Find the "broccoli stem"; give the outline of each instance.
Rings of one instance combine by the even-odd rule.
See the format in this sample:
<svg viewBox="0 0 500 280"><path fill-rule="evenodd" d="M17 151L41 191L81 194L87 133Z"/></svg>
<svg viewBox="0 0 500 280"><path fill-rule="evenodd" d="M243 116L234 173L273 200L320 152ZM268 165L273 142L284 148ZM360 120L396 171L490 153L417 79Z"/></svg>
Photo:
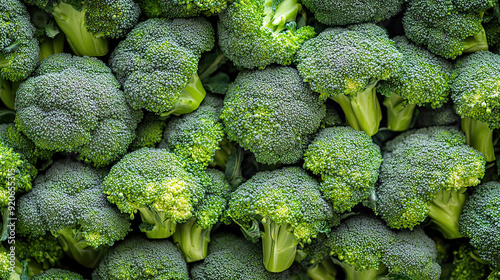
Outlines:
<svg viewBox="0 0 500 280"><path fill-rule="evenodd" d="M286 24L296 20L298 14L301 10L301 5L295 0L285 0L281 1L273 0L266 0L264 4L264 11L265 17L263 21L263 26L272 30L276 35L286 29Z"/></svg>
<svg viewBox="0 0 500 280"><path fill-rule="evenodd" d="M22 81L13 82L2 78L0 76L0 100L4 103L7 108L11 110L15 110L15 98L17 90Z"/></svg>
<svg viewBox="0 0 500 280"><path fill-rule="evenodd" d="M72 50L76 55L83 56L90 56L97 57L106 55L109 49L109 44L108 39L96 36L87 30L85 19L86 8L84 6L80 12L71 5L61 1L59 5L55 6L51 12L61 30L63 31Z"/></svg>
<svg viewBox="0 0 500 280"><path fill-rule="evenodd" d="M175 233L172 236L174 242L178 244L178 246L181 250L185 259L188 263L197 261L205 259L207 255L207 251L210 240L211 227L207 229L205 229L197 225L197 219L193 217L189 219L186 223L178 224L177 225Z"/></svg>
<svg viewBox="0 0 500 280"><path fill-rule="evenodd" d="M54 54L63 53L64 49L64 41L65 37L63 33L60 33L53 38L45 37L40 43L40 58L39 60L41 61L47 57Z"/></svg>
<svg viewBox="0 0 500 280"><path fill-rule="evenodd" d="M378 276L384 275L387 274L387 267L381 263L378 269L374 268L371 268L361 271L356 270L353 266L343 261L340 261L334 258L331 258L333 262L341 267L345 273L346 277L345 279L348 280L357 280L361 279L366 280L374 280L378 278Z"/></svg>
<svg viewBox="0 0 500 280"><path fill-rule="evenodd" d="M267 270L271 272L281 272L287 269L292 265L295 258L298 242L292 233L293 229L291 225L287 223L280 225L276 224L270 218L265 218L261 221L264 227L264 231L261 235L262 239L264 265Z"/></svg>
<svg viewBox="0 0 500 280"><path fill-rule="evenodd" d="M337 271L335 267L335 266L330 259L331 258L325 258L322 262L318 263L311 267L307 270L307 274L311 280L323 280L336 279Z"/></svg>
<svg viewBox="0 0 500 280"><path fill-rule="evenodd" d="M438 229L446 239L455 239L463 237L459 231L459 218L462 212L462 208L465 201L468 196L466 192L466 188L462 188L458 190L443 190L438 193L436 198L431 201L430 205L426 206L429 210L429 216L433 223L437 225Z"/></svg>
<svg viewBox="0 0 500 280"><path fill-rule="evenodd" d="M339 103L345 115L347 123L353 128L357 130L362 130L370 136L372 136L378 132L380 122L382 118L382 114L379 102L376 93L376 83L373 83L362 92L358 93L356 97L349 97L342 94L330 98Z"/></svg>
<svg viewBox="0 0 500 280"><path fill-rule="evenodd" d="M54 233L61 245L63 250L68 256L72 258L85 267L93 269L98 266L103 256L108 250L109 246L102 246L97 249L93 247L88 245L81 232L78 231L71 227L67 227Z"/></svg>
<svg viewBox="0 0 500 280"><path fill-rule="evenodd" d="M175 232L176 228L176 223L167 218L165 213L153 211L148 208L139 208L139 210L143 223L140 228L141 232L145 232L147 237L151 239L164 239L169 237Z"/></svg>
<svg viewBox="0 0 500 280"><path fill-rule="evenodd" d="M162 118L168 116L172 114L178 116L184 114L190 113L197 109L205 97L206 96L206 92L197 73L195 73L189 81L187 86L183 89L176 104L175 104L173 109L167 112L161 114Z"/></svg>
<svg viewBox="0 0 500 280"><path fill-rule="evenodd" d="M6 68L9 67L10 63L11 62L2 55L0 55L0 71L2 68Z"/></svg>
<svg viewBox="0 0 500 280"><path fill-rule="evenodd" d="M485 27L481 27L481 30L476 34L467 38L466 39L464 48L463 53L471 53L483 50L488 52L488 46L486 32L484 28ZM481 12L480 17L482 22L482 20L485 12Z"/></svg>
<svg viewBox="0 0 500 280"><path fill-rule="evenodd" d="M461 130L465 133L468 146L471 146L483 154L484 157L487 162L491 162L495 160L495 155L493 143L493 130L489 128L487 123L469 118L462 118L461 123Z"/></svg>
<svg viewBox="0 0 500 280"><path fill-rule="evenodd" d="M417 104L406 104L405 99L397 94L392 93L390 97L385 97L383 103L387 110L387 128L392 131L407 131L410 127L413 114Z"/></svg>

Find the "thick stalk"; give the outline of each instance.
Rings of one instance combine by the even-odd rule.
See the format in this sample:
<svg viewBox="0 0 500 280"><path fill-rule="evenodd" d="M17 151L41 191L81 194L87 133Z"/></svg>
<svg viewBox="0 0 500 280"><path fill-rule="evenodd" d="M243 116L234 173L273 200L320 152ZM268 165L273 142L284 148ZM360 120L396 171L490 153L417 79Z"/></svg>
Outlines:
<svg viewBox="0 0 500 280"><path fill-rule="evenodd" d="M206 96L206 92L197 73L195 73L189 81L187 86L181 92L178 100L173 109L160 115L163 117L173 114L172 115L178 116L184 114L190 113L197 109L205 97Z"/></svg>
<svg viewBox="0 0 500 280"><path fill-rule="evenodd" d="M59 34L54 37L55 38L50 38L48 37L43 39L40 43L40 61L41 61L51 55L61 53L64 51L64 41L65 37L63 33L59 33Z"/></svg>
<svg viewBox="0 0 500 280"><path fill-rule="evenodd" d="M408 130L411 124L412 118L416 105L414 104L405 104L405 99L400 96L396 94L392 93L390 97L384 97L383 105L387 108L387 128L392 131L404 131Z"/></svg>
<svg viewBox="0 0 500 280"><path fill-rule="evenodd" d="M261 234L263 250L263 259L265 268L271 272L281 272L287 269L292 265L296 255L296 251L298 243L292 232L292 228L290 224L278 225L268 218L265 218L262 222L265 231Z"/></svg>
<svg viewBox="0 0 500 280"><path fill-rule="evenodd" d="M17 90L22 81L13 82L5 79L0 78L0 100L4 103L7 108L11 110L15 110L15 98Z"/></svg>
<svg viewBox="0 0 500 280"><path fill-rule="evenodd" d="M446 239L455 239L463 237L459 231L459 218L462 212L462 208L465 201L468 196L465 187L457 191L453 190L439 192L437 196L427 207L429 210L429 216L434 224L437 225L438 229Z"/></svg>
<svg viewBox="0 0 500 280"><path fill-rule="evenodd" d="M185 259L188 263L197 261L202 260L206 258L207 254L208 245L210 241L211 228L205 229L197 225L197 219L193 217L186 222L187 223L177 224L176 231L172 236L174 241L178 246L181 250Z"/></svg>
<svg viewBox="0 0 500 280"><path fill-rule="evenodd" d="M466 136L467 144L482 153L485 158L486 162L491 162L495 160L495 155L493 143L493 130L489 128L488 124L480 121L469 118L462 118L461 123L461 128Z"/></svg>
<svg viewBox="0 0 500 280"><path fill-rule="evenodd" d="M141 232L145 232L147 237L151 239L164 239L169 237L175 232L176 228L176 224L166 217L165 213L161 212L154 212L147 208L139 208L139 210L143 224L140 227Z"/></svg>
<svg viewBox="0 0 500 280"><path fill-rule="evenodd" d="M64 251L68 256L72 258L85 267L90 268L96 268L99 264L103 256L107 251L109 247L107 246L102 246L97 249L87 244L82 234L70 227L68 227L61 230L57 231L58 239Z"/></svg>

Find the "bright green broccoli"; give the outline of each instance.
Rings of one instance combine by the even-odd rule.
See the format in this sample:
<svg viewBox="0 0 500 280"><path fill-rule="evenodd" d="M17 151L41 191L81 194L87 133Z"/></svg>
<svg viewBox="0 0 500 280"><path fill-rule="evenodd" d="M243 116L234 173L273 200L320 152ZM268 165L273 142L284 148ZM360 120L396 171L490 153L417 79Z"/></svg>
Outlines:
<svg viewBox="0 0 500 280"><path fill-rule="evenodd" d="M152 148L156 147L161 141L167 122L164 117L162 117L150 112L146 112L143 119L138 125L136 131L136 137L129 147L130 151L134 151L145 147Z"/></svg>
<svg viewBox="0 0 500 280"><path fill-rule="evenodd" d="M41 236L24 238L16 237L14 245L17 258L22 261L27 261L30 267L38 267L41 269L46 270L60 265L64 255L63 248L57 238L50 233Z"/></svg>
<svg viewBox="0 0 500 280"><path fill-rule="evenodd" d="M135 109L144 108L157 114L164 116L172 114L177 115L189 113L198 108L206 93L201 83L197 73L198 62L202 53L211 50L214 45L214 30L210 23L204 18L198 18L184 19L180 18L175 20L163 19L150 19L140 23L128 34L126 39L121 41L111 55L109 64L117 76L118 80L123 84L125 94L130 105Z"/></svg>
<svg viewBox="0 0 500 280"><path fill-rule="evenodd" d="M488 276L487 271L487 264L476 255L477 254L474 249L470 244L464 243L459 246L458 250L453 250L453 260L451 272L449 280L484 280Z"/></svg>
<svg viewBox="0 0 500 280"><path fill-rule="evenodd" d="M418 113L417 117L415 121L415 128L420 128L436 126L456 126L458 129L460 126L461 118L456 113L451 101L438 108L434 109L426 107L422 107L418 108Z"/></svg>
<svg viewBox="0 0 500 280"><path fill-rule="evenodd" d="M20 130L40 148L55 151L74 152L79 154L79 158L92 163L97 167L105 166L118 159L127 152L128 147L135 137L135 131L137 124L142 118L142 111L133 110L128 104L118 82L109 69L103 62L95 58L73 56L69 54L55 54L42 61L32 77L22 83L17 92L16 101L16 107L17 113L16 124Z"/></svg>
<svg viewBox="0 0 500 280"><path fill-rule="evenodd" d="M304 154L304 169L310 170L315 174L321 176L320 191L324 195L325 199L331 203L334 211L340 213L347 211L370 196L374 188L378 178L380 165L382 162L382 157L379 146L373 143L372 139L368 135L362 131L357 131L350 127L333 127L320 130L316 136L309 145Z"/></svg>
<svg viewBox="0 0 500 280"><path fill-rule="evenodd" d="M26 261L21 261L15 256L15 252L9 247L7 248L2 245L0 247L0 279L5 280L28 280L35 274L41 273L43 271L37 267L30 267Z"/></svg>
<svg viewBox="0 0 500 280"><path fill-rule="evenodd" d="M470 186L477 186L485 173L485 161L483 156L476 150L466 144L465 135L455 127L432 127L408 131L387 142L383 150L383 162L380 169L379 182L375 188L376 204L376 210L391 228L400 229L406 228L410 229L424 221L428 216L446 238L450 239L462 237L458 229L458 220L462 210L462 206L467 196L466 189Z"/></svg>
<svg viewBox="0 0 500 280"><path fill-rule="evenodd" d="M35 34L40 44L40 56L39 60L41 61L50 55L55 54L62 53L64 50L64 46L65 38L64 34L60 29L51 14L44 11L35 6L30 6L28 10L31 16L31 20L33 24L37 30Z"/></svg>
<svg viewBox="0 0 500 280"><path fill-rule="evenodd" d="M181 18L198 16L202 14L206 16L212 16L218 14L227 8L228 2L232 2L232 0L136 0L139 4L143 13L150 18L155 18L159 17L164 18Z"/></svg>
<svg viewBox="0 0 500 280"><path fill-rule="evenodd" d="M95 268L108 247L113 245L115 241L123 239L130 230L130 222L127 215L122 213L108 202L103 192L102 182L107 173L107 169L96 169L81 162L67 159L55 161L44 174L38 176L33 184L33 189L19 198L17 205L17 219L16 230L19 235L34 238L44 236L48 231L58 238L65 253L86 267Z"/></svg>
<svg viewBox="0 0 500 280"><path fill-rule="evenodd" d="M339 223L339 217L333 213L331 206L321 195L319 183L304 170L299 167L285 167L272 171L260 172L241 185L232 193L227 213L230 218L241 227L242 231L250 238L254 240L262 239L264 267L271 272L280 272L289 268L294 260L298 245L308 243L320 233Z"/></svg>
<svg viewBox="0 0 500 280"><path fill-rule="evenodd" d="M316 37L304 43L296 56L297 68L304 81L310 84L313 91L320 93L320 100L332 99L340 104L344 112L347 123L356 130L363 130L370 136L377 134L382 115L380 106L376 93L376 86L379 80L386 80L396 74L402 61L402 55L395 47L393 41L389 39L386 30L373 24L362 24L341 28L327 28Z"/></svg>
<svg viewBox="0 0 500 280"><path fill-rule="evenodd" d="M74 54L81 56L103 56L109 51L109 38L121 38L136 24L139 18L140 10L139 6L132 0L114 0L104 1L82 0L25 0L27 4L34 5L47 12L52 14L59 28L63 31Z"/></svg>
<svg viewBox="0 0 500 280"><path fill-rule="evenodd" d="M48 270L47 270L40 274L35 275L30 279L35 280L84 280L83 276L79 274L68 270L57 268L53 268Z"/></svg>
<svg viewBox="0 0 500 280"><path fill-rule="evenodd" d="M143 280L158 279L181 280L189 280L187 265L180 252L173 243L167 240L152 240L141 237L133 237L123 242L118 244L110 249L104 257L98 268L92 273L92 279L97 280Z"/></svg>
<svg viewBox="0 0 500 280"><path fill-rule="evenodd" d="M310 26L305 26L305 13L297 0L236 0L223 12L219 15L218 28L218 42L222 51L236 66L250 69L257 68L263 68L274 63L282 65L290 65L294 55L298 50L303 42L315 36L314 28Z"/></svg>
<svg viewBox="0 0 500 280"><path fill-rule="evenodd" d="M34 142L30 140L27 136L17 129L14 123L10 123L6 124L0 124L0 140L7 146L13 148L16 153L19 153L34 166L41 162L49 162L53 156L54 152L49 150L40 148L36 146Z"/></svg>
<svg viewBox="0 0 500 280"><path fill-rule="evenodd" d="M480 51L459 59L458 59L455 65L454 75L456 76L451 85L452 95L451 95L457 114L462 117L462 130L466 135L468 144L482 152L488 162L495 160L495 154L493 146L493 129L500 129L500 87L498 86L500 82L500 55L485 51Z"/></svg>
<svg viewBox="0 0 500 280"><path fill-rule="evenodd" d="M450 93L453 65L442 57L438 57L422 47L416 45L403 36L399 36L393 39L396 47L403 56L402 64L397 72L389 80L381 82L378 88L379 92L386 96L383 103L387 108L387 128L393 131L406 131L410 127L414 111L416 106L428 106L434 108L438 108L448 101Z"/></svg>
<svg viewBox="0 0 500 280"><path fill-rule="evenodd" d="M320 234L317 238L313 239L310 244L305 244L302 250L298 254L302 255L300 264L306 271L307 277L309 277L305 279L318 280L323 280L336 279L337 275L337 267L332 261L330 257L330 249L325 244L327 238L326 234Z"/></svg>
<svg viewBox="0 0 500 280"><path fill-rule="evenodd" d="M266 279L267 280L272 280L291 279L287 271L280 273L274 273L267 271L263 264L262 250L259 246L243 238L227 233L216 235L209 246L207 258L202 262L196 264L192 267L190 272L193 280L230 280L235 279L258 280Z"/></svg>
<svg viewBox="0 0 500 280"><path fill-rule="evenodd" d="M443 57L454 59L464 53L469 53L481 50L488 50L488 46L484 29L481 24L483 15L486 10L493 6L493 0L410 0L408 7L403 18L403 25L406 36L414 42L420 45L425 45L432 52Z"/></svg>
<svg viewBox="0 0 500 280"><path fill-rule="evenodd" d="M300 160L312 134L319 128L321 122L325 115L325 106L303 81L296 70L290 67L269 67L262 70L246 70L239 73L236 79L230 86L224 100L224 106L221 113L228 139L236 142L242 147L254 153L258 162L268 164L291 164Z"/></svg>
<svg viewBox="0 0 500 280"><path fill-rule="evenodd" d="M185 222L195 215L196 210L205 194L205 185L196 175L189 172L185 166L186 164L180 157L164 149L143 148L126 155L113 167L103 182L104 192L108 196L108 200L113 203L124 213L129 214L132 220L139 211L142 222L140 227L141 231L146 233L148 238L157 239L166 238L174 234L177 223Z"/></svg>

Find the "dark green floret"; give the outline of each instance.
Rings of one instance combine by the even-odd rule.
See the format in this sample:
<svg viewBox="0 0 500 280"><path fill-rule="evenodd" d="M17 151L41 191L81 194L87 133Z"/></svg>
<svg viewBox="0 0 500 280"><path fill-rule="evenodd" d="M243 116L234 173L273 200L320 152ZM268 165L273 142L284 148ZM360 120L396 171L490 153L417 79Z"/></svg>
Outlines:
<svg viewBox="0 0 500 280"><path fill-rule="evenodd" d="M263 256L264 265L270 272L280 272L289 268L294 260L298 245L308 243L320 233L328 231L330 227L339 223L339 217L333 213L330 204L321 196L319 183L299 167L286 167L272 171L259 172L240 186L232 193L227 214L233 221L239 225L248 238L255 240L262 238Z"/></svg>
<svg viewBox="0 0 500 280"><path fill-rule="evenodd" d="M402 61L402 55L395 47L393 41L389 39L386 30L373 24L361 24L342 28L329 28L320 33L317 37L305 42L296 56L297 68L304 81L310 84L312 90L319 93L321 100L332 99L340 104L344 112L347 123L356 130L362 130L371 136L377 133L382 114L376 93L376 87L379 80L386 80L396 74Z"/></svg>
<svg viewBox="0 0 500 280"><path fill-rule="evenodd" d="M362 131L357 131L350 127L333 127L320 130L317 135L308 147L304 154L304 168L310 170L315 174L321 176L320 190L325 197L332 205L334 211L340 213L347 211L365 199L369 197L375 186L378 176L380 164L382 163L382 157L379 146L373 143L372 139Z"/></svg>
<svg viewBox="0 0 500 280"><path fill-rule="evenodd" d="M318 129L325 114L325 106L303 81L296 70L290 67L269 67L263 70L246 70L239 73L236 79L230 86L225 97L221 117L224 123L228 139L236 142L242 147L254 153L258 162L266 164L291 164L300 160L312 134Z"/></svg>
<svg viewBox="0 0 500 280"><path fill-rule="evenodd" d="M143 119L138 125L136 131L136 137L129 147L130 150L134 151L145 147L149 148L153 148L157 146L161 142L164 130L167 124L167 120L163 117L162 117L150 112L146 112Z"/></svg>
<svg viewBox="0 0 500 280"><path fill-rule="evenodd" d="M109 65L123 86L128 103L135 109L143 108L163 116L187 114L198 108L206 93L197 74L198 63L202 52L211 50L214 45L214 30L210 23L204 18L198 18L184 19L180 18L175 20L161 19L150 19L140 23L128 34L126 39L121 41L111 55Z"/></svg>
<svg viewBox="0 0 500 280"><path fill-rule="evenodd" d="M34 275L32 279L35 280L84 280L83 276L79 274L68 270L57 268L53 268L48 270L47 270L40 274Z"/></svg>

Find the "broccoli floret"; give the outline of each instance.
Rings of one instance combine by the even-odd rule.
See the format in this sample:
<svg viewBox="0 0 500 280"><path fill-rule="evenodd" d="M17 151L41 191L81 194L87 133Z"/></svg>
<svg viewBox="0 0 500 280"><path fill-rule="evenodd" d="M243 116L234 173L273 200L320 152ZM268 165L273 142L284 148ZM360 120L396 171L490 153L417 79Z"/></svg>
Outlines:
<svg viewBox="0 0 500 280"><path fill-rule="evenodd" d="M369 197L375 186L378 176L380 164L382 163L382 157L379 146L373 143L372 139L368 135L362 131L357 131L350 127L333 127L320 130L317 135L308 147L304 154L304 168L310 170L315 174L321 176L320 190L325 197L332 205L335 212L341 213L347 211L365 199Z"/></svg>
<svg viewBox="0 0 500 280"><path fill-rule="evenodd" d="M455 65L454 75L456 76L451 85L452 97L455 107L456 113L462 117L462 131L467 135L467 143L481 152L488 162L495 161L495 154L493 146L493 129L500 129L500 89L497 84L500 83L500 55L485 51L480 51L459 59L458 59Z"/></svg>
<svg viewBox="0 0 500 280"><path fill-rule="evenodd" d="M125 155L117 164L112 167L103 184L105 193L109 201L117 205L121 212L129 214L132 220L138 211L142 220L141 231L146 233L148 238L158 239L170 237L175 231L176 224L185 222L192 217L205 193L205 188L200 179L195 174L189 173L185 167L185 163L181 158L165 149L158 149L144 148Z"/></svg>
<svg viewBox="0 0 500 280"><path fill-rule="evenodd" d="M298 50L303 42L315 36L314 28L310 26L305 26L305 14L297 0L236 0L223 12L219 15L218 28L218 42L222 51L236 66L250 69L257 68L263 68L274 63L282 65L290 65L294 55Z"/></svg>
<svg viewBox="0 0 500 280"><path fill-rule="evenodd" d="M477 186L485 173L485 161L483 156L476 150L466 144L465 135L459 130L453 127L433 127L408 131L387 142L383 150L383 162L381 166L379 177L379 183L376 187L376 210L391 228L399 229L406 228L410 229L422 222L429 216L446 238L450 239L462 237L458 230L458 221L466 195L465 190L470 186Z"/></svg>
<svg viewBox="0 0 500 280"><path fill-rule="evenodd" d="M16 153L20 153L24 159L28 160L35 167L40 161L45 162L49 162L55 152L49 150L40 148L35 145L29 138L16 128L14 123L9 123L7 124L0 124L0 141L3 141L6 146L13 148Z"/></svg>
<svg viewBox="0 0 500 280"><path fill-rule="evenodd" d="M120 42L110 57L109 64L117 76L118 80L123 84L125 94L130 105L135 109L145 108L147 110L166 117L171 114L178 115L189 113L198 108L206 93L196 73L201 53L212 49L214 45L214 30L208 21L203 18L193 18L191 19L150 19L140 23L128 34L126 39Z"/></svg>
<svg viewBox="0 0 500 280"><path fill-rule="evenodd" d="M97 280L121 280L125 279L136 280L164 279L175 280L189 280L187 265L180 252L173 243L167 240L151 240L141 237L133 237L111 248L104 257L98 268L92 273L92 279Z"/></svg>
<svg viewBox="0 0 500 280"><path fill-rule="evenodd" d="M82 0L25 0L27 4L35 5L41 9L52 14L59 28L63 31L74 54L81 56L103 56L108 53L109 47L108 38L121 38L138 22L140 11L139 6L132 0L116 0L104 1Z"/></svg>
<svg viewBox="0 0 500 280"><path fill-rule="evenodd" d="M436 260L437 253L434 241L427 236L422 229L418 227L411 230L393 231L380 220L370 215L363 214L350 217L342 222L339 226L332 229L326 244L330 249L332 255L337 258L332 260L343 268L347 280L353 280L357 279L372 280L378 279L377 276L383 276L396 277L396 279L413 279L418 280L431 279L438 280L442 270Z"/></svg>
<svg viewBox="0 0 500 280"><path fill-rule="evenodd" d="M34 275L32 279L33 280L84 280L83 276L79 274L68 270L57 268L52 268L48 270L47 270L40 274Z"/></svg>
<svg viewBox="0 0 500 280"><path fill-rule="evenodd" d="M202 14L206 16L212 16L218 14L227 8L228 2L232 2L232 0L137 0L143 13L148 17L153 18L159 17L164 18L181 18L198 16Z"/></svg>
<svg viewBox="0 0 500 280"><path fill-rule="evenodd" d="M128 105L118 82L109 69L103 62L95 58L73 56L69 54L56 54L44 59L31 78L22 83L17 92L16 101L16 107L17 113L16 124L21 131L40 148L55 151L74 152L78 153L80 158L88 162L92 162L96 167L106 166L126 153L128 147L135 137L135 131L137 124L142 118L142 111L135 111Z"/></svg>
<svg viewBox="0 0 500 280"><path fill-rule="evenodd" d="M337 267L332 261L330 257L330 249L325 244L327 238L326 234L320 234L317 238L313 239L310 244L304 244L303 250L298 251L298 255L301 255L301 260L300 264L303 269L305 269L307 277L304 277L304 279L317 280L321 280L336 279L337 275ZM298 280L303 278L297 279L293 278L291 279Z"/></svg>
<svg viewBox="0 0 500 280"><path fill-rule="evenodd" d="M403 18L403 25L406 36L414 42L420 45L425 45L432 52L443 57L454 59L464 53L469 53L481 50L488 50L488 46L484 29L481 24L483 15L486 10L493 6L493 0L411 0Z"/></svg>
<svg viewBox="0 0 500 280"><path fill-rule="evenodd" d="M357 0L353 1L337 0L303 0L302 2L314 15L315 19L324 24L332 26L354 24L368 22L379 22L388 19L397 14L401 10L404 0Z"/></svg>
<svg viewBox="0 0 500 280"><path fill-rule="evenodd" d="M326 112L325 116L321 122L320 128L324 128L337 126L341 126L345 125L345 123L341 115L335 106L333 106L330 102L326 102Z"/></svg>
<svg viewBox="0 0 500 280"><path fill-rule="evenodd" d="M319 183L299 167L285 167L272 171L260 172L241 185L232 193L227 213L230 218L239 225L248 238L256 240L261 236L262 240L264 266L271 272L280 272L289 268L294 261L298 244L310 243L320 232L324 232L339 222L339 216L334 214L330 204L321 196Z"/></svg>
<svg viewBox="0 0 500 280"><path fill-rule="evenodd" d="M458 250L453 250L453 260L451 272L449 280L484 280L488 276L487 271L487 264L477 256L475 251L473 247L469 244L464 243L459 246Z"/></svg>
<svg viewBox="0 0 500 280"><path fill-rule="evenodd" d="M57 238L50 233L40 236L23 238L17 237L14 244L16 256L20 260L28 262L30 266L37 266L44 270L57 266L60 266L64 255L63 248Z"/></svg>
<svg viewBox="0 0 500 280"><path fill-rule="evenodd" d="M33 189L19 198L17 208L17 219L16 230L20 235L34 238L44 236L47 232L51 232L59 239L65 253L87 268L95 268L106 249L116 241L123 239L130 229L130 222L127 215L120 212L108 202L103 192L102 182L107 173L107 169L96 169L81 162L69 160L55 161L45 173L37 177L33 184Z"/></svg>
<svg viewBox="0 0 500 280"><path fill-rule="evenodd" d="M64 34L60 29L51 14L44 11L35 6L30 6L28 10L31 16L31 20L36 29L36 36L40 44L40 61L53 54L63 53L64 49L65 38Z"/></svg>
<svg viewBox="0 0 500 280"><path fill-rule="evenodd" d="M297 68L304 81L310 84L313 91L320 93L320 100L332 99L340 104L345 115L347 123L356 130L363 130L370 136L377 133L382 114L376 93L376 85L379 80L386 80L396 74L402 61L402 54L394 47L394 42L389 39L386 30L373 24L362 24L343 28L327 28L316 37L304 43L296 56Z"/></svg>
<svg viewBox="0 0 500 280"><path fill-rule="evenodd" d="M26 261L21 261L15 256L15 252L8 249L1 245L0 248L0 279L5 280L27 280L35 274L41 273L43 271L37 267L30 267Z"/></svg>
<svg viewBox="0 0 500 280"><path fill-rule="evenodd" d="M448 102L441 107L434 109L426 107L422 107L418 108L418 113L417 118L415 122L415 128L420 128L436 126L454 126L458 128L460 127L461 118L456 113L452 102Z"/></svg>
<svg viewBox="0 0 500 280"><path fill-rule="evenodd" d="M459 221L460 231L465 237L470 238L470 243L477 251L480 258L488 262L493 269L500 267L500 238L498 232L500 232L500 182L491 181L483 184L475 188L473 192L466 201L463 207L462 214Z"/></svg>
<svg viewBox="0 0 500 280"><path fill-rule="evenodd" d="M273 273L266 270L263 263L262 251L257 244L250 242L242 237L238 237L232 234L225 233L215 236L209 247L207 257L204 261L193 266L190 272L193 280L227 280L238 279L259 280L263 279L272 280L291 279L287 271L280 273Z"/></svg>
<svg viewBox="0 0 500 280"><path fill-rule="evenodd" d="M132 151L147 147L148 148L153 148L157 146L161 142L163 133L166 126L167 122L164 117L162 117L150 112L146 112L143 119L138 125L136 131L136 137L134 141L130 144L129 149Z"/></svg>
<svg viewBox="0 0 500 280"><path fill-rule="evenodd" d="M236 142L242 147L254 153L258 162L268 164L291 164L300 160L309 141L310 135L316 131L325 115L325 106L301 79L297 71L290 67L269 67L263 70L246 70L239 73L236 79L230 86L224 100L224 106L221 113L228 139Z"/></svg>
<svg viewBox="0 0 500 280"><path fill-rule="evenodd" d="M428 106L434 108L438 108L448 101L449 98L452 75L453 65L442 57L437 57L426 49L416 45L403 36L393 38L396 47L404 57L402 63L396 74L386 81L382 81L378 88L381 93L386 96L383 103L387 108L387 128L393 131L404 131L409 129L413 115L416 106Z"/></svg>

